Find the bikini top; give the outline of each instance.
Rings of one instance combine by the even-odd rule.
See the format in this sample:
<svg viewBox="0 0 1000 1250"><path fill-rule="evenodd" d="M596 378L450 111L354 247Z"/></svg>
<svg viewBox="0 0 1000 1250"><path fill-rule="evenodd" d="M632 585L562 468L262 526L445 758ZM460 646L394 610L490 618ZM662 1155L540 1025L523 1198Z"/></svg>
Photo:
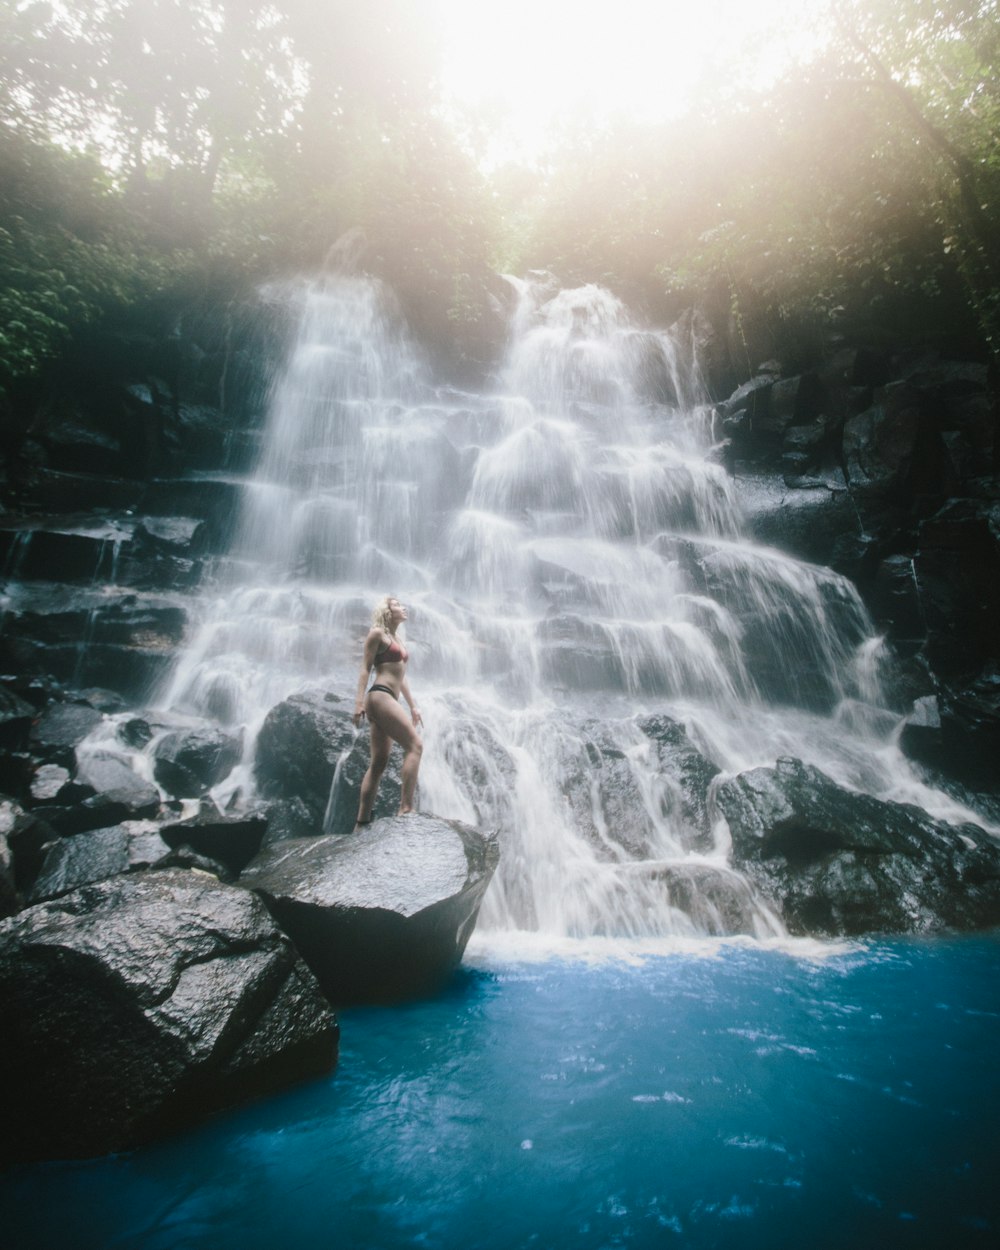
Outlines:
<svg viewBox="0 0 1000 1250"><path fill-rule="evenodd" d="M380 652L376 654L374 662L375 666L390 662L406 662L408 659L408 651L399 641L394 638L389 646Z"/></svg>

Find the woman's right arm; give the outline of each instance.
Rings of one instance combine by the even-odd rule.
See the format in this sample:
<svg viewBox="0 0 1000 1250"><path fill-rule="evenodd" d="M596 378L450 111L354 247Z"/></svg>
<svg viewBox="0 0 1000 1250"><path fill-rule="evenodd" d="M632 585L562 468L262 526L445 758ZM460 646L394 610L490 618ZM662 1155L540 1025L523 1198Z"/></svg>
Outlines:
<svg viewBox="0 0 1000 1250"><path fill-rule="evenodd" d="M365 642L362 665L358 680L353 721L355 727L359 727L364 716L364 704L365 690L370 672L373 665L380 638L380 631L373 629L368 632Z"/></svg>

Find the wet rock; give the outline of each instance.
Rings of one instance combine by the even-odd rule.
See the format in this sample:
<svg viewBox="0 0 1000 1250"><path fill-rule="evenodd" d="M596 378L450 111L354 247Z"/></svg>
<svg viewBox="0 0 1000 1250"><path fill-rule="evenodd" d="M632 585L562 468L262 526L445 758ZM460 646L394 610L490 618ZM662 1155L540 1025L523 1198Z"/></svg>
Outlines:
<svg viewBox="0 0 1000 1250"><path fill-rule="evenodd" d="M494 821L500 828L510 828L515 818L513 801L517 788L517 769L506 745L489 726L467 714L464 700L459 696L448 701L446 714L442 716L436 733L435 750L454 774L463 778L465 794L472 808L474 825L486 825ZM395 807L379 805L376 815L392 815L398 808L398 800ZM398 775L391 781L391 793L398 795Z"/></svg>
<svg viewBox="0 0 1000 1250"><path fill-rule="evenodd" d="M541 649L540 662L543 680L550 685L575 689L619 688L625 679L620 658L616 655L606 632L600 625L570 613L561 613L543 620L537 629Z"/></svg>
<svg viewBox="0 0 1000 1250"><path fill-rule="evenodd" d="M940 475L940 450L927 437L927 426L919 395L904 382L888 384L877 393L876 402L871 408L845 422L843 439L843 456L850 487L860 496L895 499L914 491L927 491Z"/></svg>
<svg viewBox="0 0 1000 1250"><path fill-rule="evenodd" d="M551 750L558 760L558 769L566 802L573 814L573 823L588 839L603 858L616 857L619 846L637 860L649 855L656 836L656 829L646 804L640 781L627 756L613 735L599 722L591 721L577 727L568 735L553 736Z"/></svg>
<svg viewBox="0 0 1000 1250"><path fill-rule="evenodd" d="M142 778L127 764L116 756L99 752L82 758L77 768L75 780L78 785L90 788L92 796L112 795L116 801L121 802L131 809L134 817L139 818L155 814L159 807L160 797L156 787Z"/></svg>
<svg viewBox="0 0 1000 1250"><path fill-rule="evenodd" d="M115 714L126 710L126 701L119 693L98 687L92 687L75 692L75 698L106 714Z"/></svg>
<svg viewBox="0 0 1000 1250"><path fill-rule="evenodd" d="M921 599L921 593L913 558L907 555L892 555L881 561L876 570L868 596L868 603L876 621L890 632L897 646L902 645L909 654L924 644L926 638L927 626Z"/></svg>
<svg viewBox="0 0 1000 1250"><path fill-rule="evenodd" d="M759 374L737 388L730 397L718 406L718 412L723 419L731 418L742 412L746 413L749 419L749 426L752 430L758 422L766 420L769 412L770 393L776 379L774 373L769 372Z"/></svg>
<svg viewBox="0 0 1000 1250"><path fill-rule="evenodd" d="M118 824L124 821L148 818L156 815L160 807L160 793L118 758L98 753L83 760L78 768L73 782L60 793L58 803L42 808L46 822L60 835L71 835ZM89 795L82 801L76 801L82 793ZM64 798L74 800L70 806L65 803Z"/></svg>
<svg viewBox="0 0 1000 1250"><path fill-rule="evenodd" d="M35 708L12 691L0 687L0 750L21 751L27 747L32 724L37 714Z"/></svg>
<svg viewBox="0 0 1000 1250"><path fill-rule="evenodd" d="M0 925L0 1063L9 1076L2 1150L6 1160L78 1157L128 1149L240 1099L328 1069L335 1059L336 1029L314 979L254 895L199 874L170 870L119 876L31 908Z"/></svg>
<svg viewBox="0 0 1000 1250"><path fill-rule="evenodd" d="M75 749L103 720L103 715L90 706L82 704L63 703L50 706L35 723L30 734L31 749L44 759L73 768L76 761Z"/></svg>
<svg viewBox="0 0 1000 1250"><path fill-rule="evenodd" d="M30 787L38 765L37 757L28 752L12 752L0 751L0 793L30 802Z"/></svg>
<svg viewBox="0 0 1000 1250"><path fill-rule="evenodd" d="M6 833L0 830L0 918L11 915L19 909L20 903L15 882L14 863L13 853Z"/></svg>
<svg viewBox="0 0 1000 1250"><path fill-rule="evenodd" d="M8 566L11 576L21 580L40 580L50 582L89 583L110 576L114 566L116 550L129 536L130 531L99 519L66 517L61 519L37 520L19 525L16 530L8 530Z"/></svg>
<svg viewBox="0 0 1000 1250"><path fill-rule="evenodd" d="M221 553L226 551L232 539L242 506L242 487L227 477L159 478L149 483L141 498L140 510L144 516L192 517L205 521L207 525L198 537L206 552Z"/></svg>
<svg viewBox="0 0 1000 1250"><path fill-rule="evenodd" d="M262 845L269 846L282 841L319 835L324 831L308 807L301 799L295 798L286 800L276 800L264 803L262 807L262 813L266 821L266 829ZM348 832L350 828L344 829L333 828L331 832ZM353 814L350 823L353 825Z"/></svg>
<svg viewBox="0 0 1000 1250"><path fill-rule="evenodd" d="M791 426L802 425L817 418L822 410L823 388L816 374L807 373L776 381L771 386L766 411L756 418L754 423L758 433L781 435Z"/></svg>
<svg viewBox="0 0 1000 1250"><path fill-rule="evenodd" d="M479 905L500 856L495 840L461 823L421 814L381 819L356 834L281 843L264 851L242 876L239 883L259 893L283 929L287 932L333 1002L340 1004L405 999L431 990L442 983L459 963L477 918Z"/></svg>
<svg viewBox="0 0 1000 1250"><path fill-rule="evenodd" d="M33 804L38 805L56 802L62 797L64 802L67 798L78 798L83 799L91 795L89 790L70 795L66 793L71 781L71 775L68 769L60 765L46 764L38 768L32 779L30 787L30 797Z"/></svg>
<svg viewBox="0 0 1000 1250"><path fill-rule="evenodd" d="M109 476L60 471L53 469L42 468L36 471L26 494L26 500L44 511L59 512L81 512L93 509L131 509L135 507L144 489L142 482L117 475Z"/></svg>
<svg viewBox="0 0 1000 1250"><path fill-rule="evenodd" d="M158 868L180 868L199 871L212 876L229 885L237 880L239 874L220 861L198 853L191 846L182 843L168 852L166 856L154 866Z"/></svg>
<svg viewBox="0 0 1000 1250"><path fill-rule="evenodd" d="M326 811L319 820L320 830L336 834L352 832L359 806L361 784L370 761L370 745L367 731L362 731L338 761ZM397 814L400 805L402 750L394 744L385 770L381 778L372 813L374 819Z"/></svg>
<svg viewBox="0 0 1000 1250"><path fill-rule="evenodd" d="M157 781L169 794L179 798L199 797L224 778L239 761L242 751L242 739L217 728L176 731L168 734L158 741L154 750L154 774Z"/></svg>
<svg viewBox="0 0 1000 1250"><path fill-rule="evenodd" d="M942 687L938 695L921 698L916 703L901 732L900 745L908 757L942 776L955 779L975 792L1000 794L1000 668L992 666L966 686Z"/></svg>
<svg viewBox="0 0 1000 1250"><path fill-rule="evenodd" d="M169 857L170 849L153 822L137 821L57 839L46 848L40 871L28 894L28 902L34 904L61 896L81 886L108 879L124 873L153 866Z"/></svg>
<svg viewBox="0 0 1000 1250"><path fill-rule="evenodd" d="M743 875L726 868L698 862L686 862L657 867L655 874L657 880L664 886L667 902L689 920L692 934L718 936L750 935L760 937L767 936L759 917L766 905L750 882Z"/></svg>
<svg viewBox="0 0 1000 1250"><path fill-rule="evenodd" d="M246 815L223 815L207 800L195 818L175 823L166 823L160 829L161 836L170 847L177 848L185 844L199 854L220 862L236 873L242 871L260 849L266 828L266 819L263 814L253 813Z"/></svg>
<svg viewBox="0 0 1000 1250"><path fill-rule="evenodd" d="M226 424L220 411L214 407L201 404L181 403L169 415L165 430L165 443L176 459L193 467L202 468L211 468L223 462L226 438Z"/></svg>
<svg viewBox="0 0 1000 1250"><path fill-rule="evenodd" d="M29 889L41 866L45 846L56 838L56 833L49 824L35 813L26 811L20 804L10 798L0 798L0 830L12 854L15 887L19 893L25 893Z"/></svg>
<svg viewBox="0 0 1000 1250"><path fill-rule="evenodd" d="M49 466L56 470L104 475L114 475L126 469L121 441L108 431L97 428L80 413L68 413L47 422L40 436L48 454Z"/></svg>
<svg viewBox="0 0 1000 1250"><path fill-rule="evenodd" d="M143 716L134 716L125 721L121 722L116 729L116 736L123 744L141 750L152 740L154 733L150 720Z"/></svg>
<svg viewBox="0 0 1000 1250"><path fill-rule="evenodd" d="M264 796L279 798L300 798L321 824L329 801L334 774L341 756L351 749L357 735L351 719L353 705L336 695L323 690L308 690L295 695L273 708L266 717L257 740L255 767L256 778Z"/></svg>
<svg viewBox="0 0 1000 1250"><path fill-rule="evenodd" d="M927 633L925 652L933 670L946 679L972 675L990 660L1000 659L1000 630L996 627L1000 614L1000 542L993 529L991 506L972 500L951 500L933 516L919 525L917 550L913 562L914 576L920 591L920 607Z"/></svg>
<svg viewBox="0 0 1000 1250"><path fill-rule="evenodd" d="M660 813L680 842L689 850L710 850L713 845L712 824L707 805L708 788L719 771L695 746L682 724L665 715L656 715L639 720L639 729L651 740L657 761L658 782L655 797Z"/></svg>
<svg viewBox="0 0 1000 1250"><path fill-rule="evenodd" d="M772 768L756 768L718 785L715 799L732 832L734 866L746 872L766 897L774 901L791 932L835 936L853 936L871 932L925 932L986 927L1000 923L1000 848L976 825L951 826L934 820L919 809L844 790L817 769L787 757Z"/></svg>

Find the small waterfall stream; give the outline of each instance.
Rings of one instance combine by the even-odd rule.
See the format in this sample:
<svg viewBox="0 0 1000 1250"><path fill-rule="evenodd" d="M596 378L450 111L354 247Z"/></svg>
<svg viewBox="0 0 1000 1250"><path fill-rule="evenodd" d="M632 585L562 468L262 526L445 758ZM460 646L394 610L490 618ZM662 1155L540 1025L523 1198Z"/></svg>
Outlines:
<svg viewBox="0 0 1000 1250"><path fill-rule="evenodd" d="M194 642L162 698L177 711L247 726L248 759L223 789L248 785L254 734L270 707L302 686L323 684L351 698L371 603L388 592L410 605L411 681L427 722L420 800L423 809L500 830L503 860L480 917L480 929L637 938L734 932L779 935L780 924L727 863L728 831L710 809L693 813L662 736L728 774L793 753L845 785L947 812L947 800L919 784L894 746L879 675L880 644L852 584L833 573L748 542L742 534L738 489L712 456L715 433L696 365L666 334L636 327L619 301L597 286L562 292L543 281L517 281L508 355L495 391L478 394L436 389L407 338L389 294L368 278L335 275L298 290L300 328L284 374L276 385L265 452L248 493L236 543Z"/></svg>

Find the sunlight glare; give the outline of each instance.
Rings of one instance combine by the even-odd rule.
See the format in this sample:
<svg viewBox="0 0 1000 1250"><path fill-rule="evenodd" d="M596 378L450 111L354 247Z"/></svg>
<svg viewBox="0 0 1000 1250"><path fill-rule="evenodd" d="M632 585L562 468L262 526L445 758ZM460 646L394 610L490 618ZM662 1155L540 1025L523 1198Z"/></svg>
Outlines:
<svg viewBox="0 0 1000 1250"><path fill-rule="evenodd" d="M748 89L772 80L789 57L807 46L809 4L784 0L757 0L751 7L742 0L616 0L612 3L583 0L507 0L501 5L475 0L439 0L444 20L445 52L444 88L457 103L493 110L500 115L508 159L530 160L544 149L547 131L562 118L579 113L599 121L620 115L640 121L658 122L682 112L691 90L703 84L720 58L743 54Z"/></svg>

